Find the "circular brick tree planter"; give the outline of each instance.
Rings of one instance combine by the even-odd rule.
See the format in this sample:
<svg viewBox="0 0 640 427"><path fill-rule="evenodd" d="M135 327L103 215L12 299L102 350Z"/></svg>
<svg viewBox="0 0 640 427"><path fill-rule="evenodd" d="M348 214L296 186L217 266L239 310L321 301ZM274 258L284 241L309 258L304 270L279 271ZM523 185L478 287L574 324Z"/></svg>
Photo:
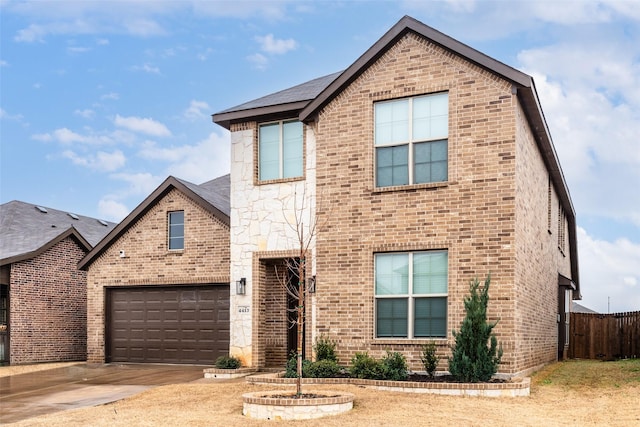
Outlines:
<svg viewBox="0 0 640 427"><path fill-rule="evenodd" d="M324 390L320 391L305 391L305 394L313 397L294 398L296 393L289 391L263 391L243 394L243 415L252 418L270 420L290 420L311 419L340 414L351 410L353 406L354 395L350 393Z"/></svg>

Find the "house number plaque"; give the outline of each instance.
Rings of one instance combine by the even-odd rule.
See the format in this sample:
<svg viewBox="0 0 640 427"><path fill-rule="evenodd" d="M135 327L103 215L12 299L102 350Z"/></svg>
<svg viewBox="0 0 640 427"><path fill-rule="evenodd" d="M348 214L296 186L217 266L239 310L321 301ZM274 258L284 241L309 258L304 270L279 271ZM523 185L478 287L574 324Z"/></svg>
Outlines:
<svg viewBox="0 0 640 427"><path fill-rule="evenodd" d="M238 313L249 313L250 309L250 307L248 306L238 306Z"/></svg>

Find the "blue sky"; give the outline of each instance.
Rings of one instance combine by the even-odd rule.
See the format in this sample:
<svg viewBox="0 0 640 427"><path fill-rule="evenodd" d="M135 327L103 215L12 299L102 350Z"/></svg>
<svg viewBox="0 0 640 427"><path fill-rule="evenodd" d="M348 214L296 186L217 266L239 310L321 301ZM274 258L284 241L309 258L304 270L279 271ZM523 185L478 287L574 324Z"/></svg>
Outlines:
<svg viewBox="0 0 640 427"><path fill-rule="evenodd" d="M584 305L601 312L640 311L640 6L637 1L374 1L73 1L28 2L0 0L1 37L0 56L0 203L17 200L119 222L170 174L197 184L229 172L229 133L211 122L211 113L348 67L405 14L533 76L577 213L580 272Z"/></svg>

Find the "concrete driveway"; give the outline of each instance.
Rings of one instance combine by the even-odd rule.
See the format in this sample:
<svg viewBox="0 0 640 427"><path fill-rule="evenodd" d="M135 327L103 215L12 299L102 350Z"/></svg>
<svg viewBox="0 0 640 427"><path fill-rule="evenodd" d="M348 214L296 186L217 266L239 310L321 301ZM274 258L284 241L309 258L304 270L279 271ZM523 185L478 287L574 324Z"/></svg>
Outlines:
<svg viewBox="0 0 640 427"><path fill-rule="evenodd" d="M4 377L0 377L0 424L10 423L45 414L64 410L90 406L94 406L116 401L156 386L190 382L203 379L203 366L163 365L120 364L97 365L77 364L71 366Z"/></svg>

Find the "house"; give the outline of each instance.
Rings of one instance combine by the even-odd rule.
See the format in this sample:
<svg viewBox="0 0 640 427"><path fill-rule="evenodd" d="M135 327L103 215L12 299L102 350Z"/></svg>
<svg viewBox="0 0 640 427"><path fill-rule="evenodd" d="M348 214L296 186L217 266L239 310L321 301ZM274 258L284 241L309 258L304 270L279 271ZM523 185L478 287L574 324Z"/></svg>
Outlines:
<svg viewBox="0 0 640 427"><path fill-rule="evenodd" d="M87 303L88 327L87 360L91 363L115 362L213 364L218 356L229 353L229 174L198 185L170 176L138 206L79 262L78 267L87 274Z"/></svg>
<svg viewBox="0 0 640 427"><path fill-rule="evenodd" d="M43 362L86 360L86 273L77 270L77 262L86 255L97 242L115 227L114 223L19 201L11 201L0 206L0 364L21 364Z"/></svg>
<svg viewBox="0 0 640 427"><path fill-rule="evenodd" d="M294 225L302 225L310 252L306 276L315 282L315 292L305 295L305 357L312 358L312 344L321 334L336 341L340 363L347 364L357 351L380 357L388 350L403 352L411 369L421 370L421 345L436 342L442 370L464 316L463 298L468 295L470 279L491 274L489 321L500 321L494 330L505 351L498 374L508 377L522 375L567 354L570 301L580 298L577 257L575 213L532 78L409 17L404 17L344 71L322 77L214 114L212 121L231 131L231 280L246 283L244 294L231 291L230 352L254 367L281 366L295 343L288 314L292 302L277 281L288 259L298 257L300 244Z"/></svg>
<svg viewBox="0 0 640 427"><path fill-rule="evenodd" d="M571 313L578 313L593 314L597 314L597 312L589 308L577 303L573 300L571 308Z"/></svg>

